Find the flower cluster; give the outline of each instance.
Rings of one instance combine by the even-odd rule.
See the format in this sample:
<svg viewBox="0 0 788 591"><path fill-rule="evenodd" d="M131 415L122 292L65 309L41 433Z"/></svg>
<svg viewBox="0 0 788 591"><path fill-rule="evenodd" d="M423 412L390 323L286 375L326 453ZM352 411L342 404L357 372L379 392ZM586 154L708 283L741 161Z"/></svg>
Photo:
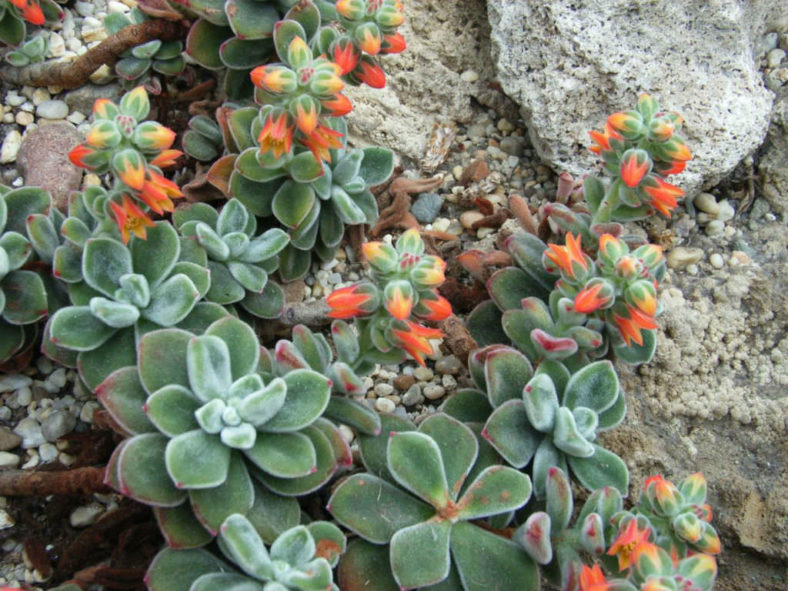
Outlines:
<svg viewBox="0 0 788 591"><path fill-rule="evenodd" d="M86 136L86 143L78 145L69 154L70 161L75 165L100 174L111 172L113 177L112 197L109 202L112 216L119 229L124 242L128 242L131 234L145 239L147 229L154 224L147 212L152 211L158 214L174 211L172 199L181 197L182 193L176 184L161 175L161 168L172 166L182 152L170 149L175 139L175 132L154 121L144 121L150 110L149 100L144 87L140 86L125 94L118 105L108 99L98 99L93 107L94 122Z"/></svg>
<svg viewBox="0 0 788 591"><path fill-rule="evenodd" d="M404 22L402 1L396 0L337 0L336 9L345 32L332 43L330 52L334 60L341 68L341 73L356 83L364 83L374 88L383 88L386 82L385 73L375 59L378 55L400 53L406 49L406 43L403 36L395 30Z"/></svg>
<svg viewBox="0 0 788 591"><path fill-rule="evenodd" d="M629 208L637 208L645 205L669 217L683 193L681 189L665 181L665 177L682 172L692 156L685 142L678 134L684 119L677 113L660 111L657 103L649 94L644 94L639 98L636 110L618 112L609 116L603 131L590 131L593 144L589 149L603 158L605 169L614 179L602 204L601 210L611 212L619 205Z"/></svg>
<svg viewBox="0 0 788 591"><path fill-rule="evenodd" d="M378 350L385 353L397 348L403 349L420 364L424 364L423 356L431 354L433 350L429 340L442 338L442 331L423 326L420 321L441 321L452 315L451 304L436 290L444 281L445 262L438 257L424 254L424 245L417 230L407 230L398 240L395 247L382 242L369 242L363 246L364 253L372 268L372 281L364 281L335 291L326 298L331 311L328 316L338 319L358 318L362 326L362 335L366 334L371 345Z"/></svg>

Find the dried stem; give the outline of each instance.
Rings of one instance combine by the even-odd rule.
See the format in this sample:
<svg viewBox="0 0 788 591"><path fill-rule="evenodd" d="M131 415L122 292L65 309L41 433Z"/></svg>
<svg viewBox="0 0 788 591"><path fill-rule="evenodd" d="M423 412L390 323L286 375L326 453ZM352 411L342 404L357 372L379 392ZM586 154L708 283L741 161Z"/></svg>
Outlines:
<svg viewBox="0 0 788 591"><path fill-rule="evenodd" d="M58 471L42 471L6 470L0 471L0 496L35 496L58 495L77 495L112 492L104 483L105 467L84 467L74 469Z"/></svg>
<svg viewBox="0 0 788 591"><path fill-rule="evenodd" d="M316 326L328 324L332 320L327 316L330 310L325 300L317 300L319 301L302 302L291 304L286 304L281 316L278 320L285 325L293 326L299 324L304 324L310 326Z"/></svg>
<svg viewBox="0 0 788 591"><path fill-rule="evenodd" d="M36 86L56 86L66 89L76 88L87 83L91 74L102 65L114 65L120 55L129 49L155 39L166 41L180 37L183 33L183 27L178 23L162 20L150 20L142 23L125 27L75 59L67 61L47 62L33 64L20 68L7 65L0 68L0 79L13 84Z"/></svg>

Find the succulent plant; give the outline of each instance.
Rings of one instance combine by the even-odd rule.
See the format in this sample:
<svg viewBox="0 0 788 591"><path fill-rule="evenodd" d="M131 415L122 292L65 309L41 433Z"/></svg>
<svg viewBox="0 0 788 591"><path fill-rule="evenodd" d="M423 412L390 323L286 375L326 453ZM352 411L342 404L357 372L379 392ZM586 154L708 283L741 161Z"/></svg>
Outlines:
<svg viewBox="0 0 788 591"><path fill-rule="evenodd" d="M69 294L74 305L62 308L55 313L50 324L51 341L61 347L79 352L80 375L90 387L94 388L115 369L134 364L136 359L136 346L143 333L159 328L177 325L186 319L210 287L210 278L204 262L182 245L175 229L166 222L158 222L149 230L147 241L134 237L128 247L113 238L102 236L88 239L84 244L82 263L84 283L73 283Z"/></svg>
<svg viewBox="0 0 788 591"><path fill-rule="evenodd" d="M20 47L5 54L5 60L14 67L23 67L35 63L43 61L49 46L48 41L48 34L42 31L26 40Z"/></svg>
<svg viewBox="0 0 788 591"><path fill-rule="evenodd" d="M99 173L111 172L113 176L113 185L110 192L109 204L105 209L106 213L112 212L112 217L118 226L124 242L128 242L131 233L143 239L152 222L146 211L151 210L157 214L174 210L172 199L183 195L176 184L162 176L160 168L172 165L182 152L169 149L175 138L175 133L157 122L143 121L149 113L150 107L147 92L140 86L124 94L118 106L108 99L97 99L93 109L95 119L86 137L86 144L77 145L68 155L74 165Z"/></svg>
<svg viewBox="0 0 788 591"><path fill-rule="evenodd" d="M198 115L191 118L188 124L189 129L184 134L182 140L183 149L189 156L201 161L214 161L223 149L223 138L222 131L218 124L212 119L204 115Z"/></svg>
<svg viewBox="0 0 788 591"><path fill-rule="evenodd" d="M167 76L173 76L179 74L184 70L186 65L183 55L184 45L180 40L175 40L164 42L160 40L153 40L134 47L123 53L115 65L115 70L125 87L135 86L141 83L147 83L151 71ZM113 34L130 25L139 24L147 20L146 15L135 6L128 14L118 13L111 13L104 18L104 26L109 34Z"/></svg>
<svg viewBox="0 0 788 591"><path fill-rule="evenodd" d="M222 524L218 537L220 550L226 559L237 568L233 568L203 549L183 550L164 549L153 560L145 577L149 591L206 591L218 588L281 591L339 590L333 582L332 568L346 547L345 537L335 525L322 521L296 526L281 533L268 550L252 522L239 513L227 517Z"/></svg>
<svg viewBox="0 0 788 591"><path fill-rule="evenodd" d="M572 374L561 362L543 361L534 372L529 361L522 353L506 346L494 345L472 352L469 356L469 369L477 390L465 390L457 394L472 401L472 411L463 419L484 422L483 436L510 465L521 469L532 463L531 471L536 499L544 499L549 468L558 467L573 478L590 491L610 485L626 496L628 489L628 471L622 459L594 442L598 433L613 428L622 421L626 411L625 395L620 390L617 376L610 361L595 361ZM478 400L482 393L486 394L488 405ZM457 405L469 406L470 402L457 401Z"/></svg>
<svg viewBox="0 0 788 591"><path fill-rule="evenodd" d="M277 318L284 304L284 295L280 287L269 279L269 274L274 272L278 266L277 254L287 245L289 238L280 228L272 228L255 237L256 219L238 199L230 199L218 214L214 208L205 204L193 204L179 209L172 217L181 235L194 240L203 248L207 256L207 267L211 277L209 290L205 293L206 300L223 305L236 303L253 315L264 318Z"/></svg>
<svg viewBox="0 0 788 591"><path fill-rule="evenodd" d="M561 468L553 467L548 470L545 488L544 509L531 512L524 523L514 532L512 539L521 545L534 561L545 566L544 571L553 583L560 586L561 591L577 591L579 578L583 565L583 556L587 554L601 555L607 547L605 530L610 528L610 518L622 509L622 497L617 489L609 487L595 491L587 499L573 523L574 501L570 482Z"/></svg>
<svg viewBox="0 0 788 591"><path fill-rule="evenodd" d="M182 547L203 545L218 533L222 520L234 513L247 514L255 505L257 481L279 495L292 496L308 493L326 482L336 469L333 438L339 436L332 424L319 418L329 401L330 381L313 370L301 369L265 381L258 371L261 347L251 327L235 317L225 316L209 325L200 336L174 328L153 331L140 338L138 365L122 368L111 374L97 389L97 396L122 428L133 436L121 444L108 468L107 479L113 487L139 501L156 507L157 518L170 545Z"/></svg>
<svg viewBox="0 0 788 591"><path fill-rule="evenodd" d="M442 338L440 329L430 329L419 323L423 320L436 321L444 320L452 314L450 303L438 293L437 289L444 281L445 262L438 257L424 254L424 245L417 230L408 230L399 237L395 247L381 242L364 243L363 250L372 270L372 279L333 291L326 300L331 310L329 316L336 319L356 318L358 339L344 322L335 322L332 329L336 341L343 343L344 361L355 370L366 373L371 362L395 363L401 361L406 353L420 364L424 365L423 355L432 353L433 349L429 339Z"/></svg>
<svg viewBox="0 0 788 591"><path fill-rule="evenodd" d="M695 553L718 554L721 550L721 543L715 528L711 525L712 509L706 502L706 481L701 473L695 473L685 478L676 486L659 475L648 478L640 494L637 505L630 510L621 512L613 516L612 523L620 529L624 529L630 519L645 517L655 533L655 542L672 556L683 558Z"/></svg>
<svg viewBox="0 0 788 591"><path fill-rule="evenodd" d="M46 316L48 312L48 292L42 276L33 270L24 267L36 257L36 248L28 237L27 220L29 216L47 214L51 207L51 198L47 192L36 188L22 188L10 190L6 187L0 187L0 271L0 338L0 361L6 361L29 349L37 332L30 327Z"/></svg>
<svg viewBox="0 0 788 591"><path fill-rule="evenodd" d="M362 403L349 397L353 395L363 395L366 391L360 378L354 370L343 360L348 358L348 348L353 346L344 335L338 335L332 326L339 360L335 361L328 341L322 334L313 332L303 325L296 325L292 330L292 340L283 339L278 341L275 347L264 360L265 371L282 377L291 371L301 369L311 369L330 379L333 394L323 415L342 423L354 427L361 433L369 435L379 435L381 428L381 422L378 414ZM351 463L349 448L347 456Z"/></svg>
<svg viewBox="0 0 788 591"><path fill-rule="evenodd" d="M525 504L532 491L528 477L510 468L497 465L482 465L480 472L475 469L480 447L475 434L470 428L445 414L436 414L423 421L417 431L392 431L383 450L383 442L377 442L362 456L369 472L350 476L336 487L327 507L338 522L372 544L387 545L391 571L384 559L369 564L366 547L357 548L349 560L368 562L366 567L353 566L358 570L370 569L378 581L394 580L401 589L426 587L444 581L458 588L538 589L538 575L535 564L512 542L475 524L476 520L513 511ZM385 468L385 477L375 475Z"/></svg>
<svg viewBox="0 0 788 591"><path fill-rule="evenodd" d="M63 19L64 13L56 2L52 0L0 0L0 42L13 46L19 46L25 40L27 32L26 22L35 25L42 25L48 22L53 23Z"/></svg>

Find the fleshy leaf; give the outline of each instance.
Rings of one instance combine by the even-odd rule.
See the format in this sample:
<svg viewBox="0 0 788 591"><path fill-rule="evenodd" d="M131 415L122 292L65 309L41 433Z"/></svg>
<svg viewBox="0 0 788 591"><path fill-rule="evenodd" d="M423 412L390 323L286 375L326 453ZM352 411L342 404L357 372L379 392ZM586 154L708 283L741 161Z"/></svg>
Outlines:
<svg viewBox="0 0 788 591"><path fill-rule="evenodd" d="M387 454L389 471L402 486L437 508L445 507L450 500L450 496L440 449L431 437L418 432L390 433Z"/></svg>

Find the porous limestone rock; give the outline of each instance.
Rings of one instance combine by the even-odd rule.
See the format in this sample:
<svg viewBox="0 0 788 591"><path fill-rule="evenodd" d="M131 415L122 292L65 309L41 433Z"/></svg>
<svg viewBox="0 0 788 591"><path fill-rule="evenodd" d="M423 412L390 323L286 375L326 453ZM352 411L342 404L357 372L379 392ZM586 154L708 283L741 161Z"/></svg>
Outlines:
<svg viewBox="0 0 788 591"><path fill-rule="evenodd" d="M672 0L517 0L488 0L492 45L499 80L505 92L519 104L537 152L556 170L567 170L575 175L592 171L596 158L587 151L589 129L601 129L607 114L633 107L639 93L650 92L664 108L680 112L686 120L684 132L696 158L676 182L690 194L716 183L761 144L767 131L774 94L765 88L755 60L759 38L785 11L785 0L716 0L708 2L676 2Z"/></svg>

